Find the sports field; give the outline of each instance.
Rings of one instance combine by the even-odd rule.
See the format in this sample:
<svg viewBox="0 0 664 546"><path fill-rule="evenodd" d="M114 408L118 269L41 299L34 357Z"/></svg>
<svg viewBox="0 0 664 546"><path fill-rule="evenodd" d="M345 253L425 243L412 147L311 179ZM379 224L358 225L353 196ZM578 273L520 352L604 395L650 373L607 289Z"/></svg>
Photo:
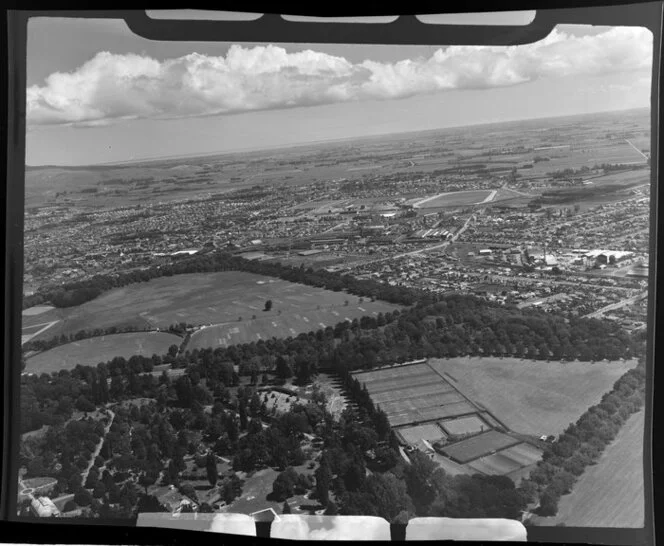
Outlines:
<svg viewBox="0 0 664 546"><path fill-rule="evenodd" d="M189 349L224 346L269 339L273 337L280 338L294 337L299 334L318 330L329 326L333 327L338 323L369 315L373 316L391 311L398 307L385 302L359 302L359 298L342 293L326 292L320 299L314 294L309 294L303 299L299 293L300 285L285 286L279 298L273 298L274 305L285 309L281 316L269 313L247 314L242 317L242 321L237 320L205 327L191 335ZM339 302L335 303L333 297L329 294L339 295ZM316 303L324 300L325 296L329 297L327 303ZM348 307L343 304L344 300L350 301Z"/></svg>
<svg viewBox="0 0 664 546"><path fill-rule="evenodd" d="M596 465L588 467L574 486L572 493L561 497L557 516L550 518L536 518L536 525L555 525L562 522L569 527L624 527L635 528L644 526L644 507L645 499L643 465L643 441L645 412L642 410L629 418L614 440L607 448Z"/></svg>
<svg viewBox="0 0 664 546"><path fill-rule="evenodd" d="M508 435L492 430L445 447L443 450L444 453L459 462L465 463L509 446L520 442ZM507 470L505 473L511 471ZM516 468L510 469L515 470Z"/></svg>
<svg viewBox="0 0 664 546"><path fill-rule="evenodd" d="M474 460L467 465L476 471L489 475L509 475L516 478L517 473L527 467L530 468L542 457L542 451L529 444L524 443L520 443L494 453Z"/></svg>
<svg viewBox="0 0 664 546"><path fill-rule="evenodd" d="M117 356L128 358L134 355L150 356L154 354L164 355L170 346L174 344L179 346L183 339L175 335L159 332L136 332L94 337L62 345L35 355L27 359L25 371L33 373L49 373L63 369L72 369L78 365L95 365L101 362L105 362Z"/></svg>
<svg viewBox="0 0 664 546"><path fill-rule="evenodd" d="M490 428L487 423L486 423L476 415L470 415L472 416L463 417L456 419L446 421L442 421L439 423L449 434L459 435L475 433L481 432Z"/></svg>
<svg viewBox="0 0 664 546"><path fill-rule="evenodd" d="M491 455L485 456L468 463L469 467L478 472L488 475L504 475L522 468L519 464L500 452Z"/></svg>
<svg viewBox="0 0 664 546"><path fill-rule="evenodd" d="M422 425L395 429L398 435L402 437L404 442L411 445L418 444L423 438L432 444L446 437L445 433L435 424L426 424Z"/></svg>
<svg viewBox="0 0 664 546"><path fill-rule="evenodd" d="M473 413L478 409L459 393L449 382L434 371L426 363L422 363L354 374L360 383L365 385L373 400L387 415L392 427L427 421L431 421Z"/></svg>
<svg viewBox="0 0 664 546"><path fill-rule="evenodd" d="M454 386L467 396L483 405L511 429L520 433L538 435L560 434L571 422L576 421L590 406L599 403L603 394L609 391L618 378L636 365L636 361L590 362L553 362L522 360L515 358L475 358L465 357L450 359L431 359L428 364L438 372L451 374L457 381Z"/></svg>
<svg viewBox="0 0 664 546"><path fill-rule="evenodd" d="M34 338L47 339L62 333L70 334L82 330L128 325L145 326L164 328L174 323L184 322L196 325L236 323L218 332L228 336L226 341L257 341L259 333L264 338L275 336L283 337L309 331L336 324L344 320L393 310L399 307L385 302L360 302L360 298L341 292L334 292L254 274L233 271L229 272L187 274L157 278L144 283L136 283L104 293L99 297L80 306L63 309L52 309L38 315L23 317L23 328L42 323L58 321ZM214 346L219 345L218 340L224 336L211 332L204 335L197 347L208 346L209 341L215 341ZM264 311L266 300L273 300L271 311ZM229 330L240 327L237 340ZM255 314L259 322L247 328Z"/></svg>

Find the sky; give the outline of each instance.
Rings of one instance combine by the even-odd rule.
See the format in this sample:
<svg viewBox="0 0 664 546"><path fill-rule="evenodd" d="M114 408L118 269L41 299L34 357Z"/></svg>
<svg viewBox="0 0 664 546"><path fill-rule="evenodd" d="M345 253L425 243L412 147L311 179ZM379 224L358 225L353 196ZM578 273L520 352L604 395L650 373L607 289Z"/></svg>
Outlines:
<svg viewBox="0 0 664 546"><path fill-rule="evenodd" d="M83 165L284 146L318 141L477 124L647 107L650 100L652 34L646 29L627 27L558 26L547 38L533 44L505 47L454 46L450 47L366 45L155 42L133 35L122 20L34 18L28 24L26 164Z"/></svg>

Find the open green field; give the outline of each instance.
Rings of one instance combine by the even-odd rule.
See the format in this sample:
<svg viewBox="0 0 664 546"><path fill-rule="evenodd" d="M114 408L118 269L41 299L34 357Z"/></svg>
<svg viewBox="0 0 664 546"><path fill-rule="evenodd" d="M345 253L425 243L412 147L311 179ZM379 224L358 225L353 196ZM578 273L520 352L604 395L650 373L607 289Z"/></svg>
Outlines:
<svg viewBox="0 0 664 546"><path fill-rule="evenodd" d="M134 355L150 356L154 354L162 355L166 353L170 345L175 344L179 346L182 341L180 337L173 334L158 332L136 332L94 337L62 345L35 355L27 359L25 371L31 373L49 373L63 369L72 369L77 365L93 365L110 360L115 357L120 356L128 358Z"/></svg>
<svg viewBox="0 0 664 546"><path fill-rule="evenodd" d="M174 323L184 322L199 325L236 323L222 331L233 336L230 332L232 328L240 328L242 334L236 338L230 337L234 342L257 341L259 333L265 338L276 336L288 336L321 328L321 324L332 326L341 321L375 313L391 311L399 307L385 302L360 302L360 298L343 293L325 290L249 273L231 272L185 274L153 279L144 283L136 283L110 291L91 301L77 307L49 310L39 315L23 317L23 327L57 321L34 339L49 339L55 335L75 333L80 330L129 325L165 328ZM221 335L214 336L208 333L193 336L200 339L199 347L217 345ZM272 300L273 306L269 312L264 311L266 300Z"/></svg>
<svg viewBox="0 0 664 546"><path fill-rule="evenodd" d="M348 320L368 315L376 316L380 313L389 312L399 307L385 302L359 302L360 298L346 294L314 289L318 294L305 294L297 293L301 289L297 284L284 288L279 297L272 300L276 308L284 309L281 315L254 311L243 316L240 322L237 317L232 321L206 327L192 334L188 347L192 349L223 346L269 339L273 337L280 338L294 337L301 333L315 331ZM350 301L348 307L344 304L346 300Z"/></svg>
<svg viewBox="0 0 664 546"><path fill-rule="evenodd" d="M575 422L590 406L599 403L603 394L609 391L618 378L636 365L636 361L622 361L587 363L575 361L567 363L523 360L515 358L493 358L465 357L450 359L431 359L428 364L440 373L448 373L456 379L454 386L489 410L515 432L540 436L561 433L571 422Z"/></svg>
<svg viewBox="0 0 664 546"><path fill-rule="evenodd" d="M555 525L561 522L570 527L607 527L636 528L644 526L644 506L645 500L643 466L643 440L645 411L641 410L629 418L614 440L607 448L596 465L587 468L574 487L572 493L561 498L557 516L550 518L536 518L535 523L539 525Z"/></svg>

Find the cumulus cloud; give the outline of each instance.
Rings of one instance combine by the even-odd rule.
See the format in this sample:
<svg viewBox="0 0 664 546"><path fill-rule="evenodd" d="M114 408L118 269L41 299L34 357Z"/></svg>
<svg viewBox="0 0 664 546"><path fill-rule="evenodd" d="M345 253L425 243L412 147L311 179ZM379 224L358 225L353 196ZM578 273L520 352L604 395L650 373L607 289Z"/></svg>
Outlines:
<svg viewBox="0 0 664 546"><path fill-rule="evenodd" d="M72 124L80 126L96 126L125 119L188 117L372 99L396 99L454 89L471 89L516 85L542 78L649 70L652 62L652 34L644 28L616 27L595 35L574 36L557 29L544 39L534 44L504 47L455 46L435 50L429 58L418 58L389 63L369 60L353 63L344 58L312 50L289 53L284 48L272 45L251 47L231 46L225 56L210 56L193 53L187 56L159 61L144 55L100 53L71 73L52 73L43 84L27 88L27 116L29 124Z"/></svg>

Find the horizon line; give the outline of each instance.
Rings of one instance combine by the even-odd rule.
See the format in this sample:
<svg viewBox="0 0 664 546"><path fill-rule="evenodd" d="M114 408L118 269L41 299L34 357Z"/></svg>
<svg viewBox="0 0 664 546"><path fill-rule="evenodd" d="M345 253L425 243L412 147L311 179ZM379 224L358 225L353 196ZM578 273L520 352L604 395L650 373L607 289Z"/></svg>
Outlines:
<svg viewBox="0 0 664 546"><path fill-rule="evenodd" d="M195 159L242 153L285 150L313 145L320 145L331 143L376 138L394 135L402 135L432 132L450 129L458 129L469 127L487 126L518 122L598 115L648 109L649 106L622 109L608 110L575 114L567 114L556 116L550 116L507 119L499 121L471 123L460 125L443 126L431 129L396 131L363 135L304 141L299 143L266 145L259 147L248 147L210 152L199 152L187 154L177 154L162 156L151 156L143 158L101 163L79 164L66 165L50 164L33 165L25 164L25 169L64 168L77 168L124 167L182 159Z"/></svg>

